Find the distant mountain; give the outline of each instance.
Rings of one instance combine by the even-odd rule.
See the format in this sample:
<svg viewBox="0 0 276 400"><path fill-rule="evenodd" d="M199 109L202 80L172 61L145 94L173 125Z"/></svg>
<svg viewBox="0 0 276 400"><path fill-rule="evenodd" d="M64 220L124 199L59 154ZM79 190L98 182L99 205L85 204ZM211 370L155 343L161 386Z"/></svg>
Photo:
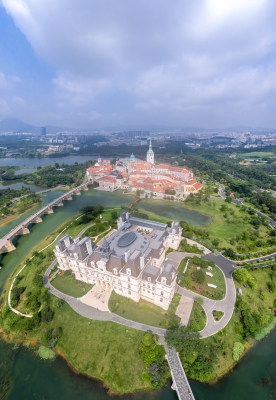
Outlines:
<svg viewBox="0 0 276 400"><path fill-rule="evenodd" d="M1 121L0 122L0 132L12 132L16 133L19 132L23 132L38 133L40 129L40 128L37 127L24 122L19 119L15 118L6 118Z"/></svg>
<svg viewBox="0 0 276 400"><path fill-rule="evenodd" d="M40 133L41 127L29 124L19 119L15 118L6 118L1 121L0 122L0 132L29 133L39 134ZM54 133L62 131L66 130L65 129L60 127L52 126L46 126L47 133Z"/></svg>

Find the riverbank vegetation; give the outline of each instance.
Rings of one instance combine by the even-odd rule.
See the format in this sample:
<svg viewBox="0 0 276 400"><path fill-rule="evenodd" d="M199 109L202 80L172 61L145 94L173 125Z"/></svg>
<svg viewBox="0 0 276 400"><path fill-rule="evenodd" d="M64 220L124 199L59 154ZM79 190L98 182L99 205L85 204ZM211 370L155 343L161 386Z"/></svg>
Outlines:
<svg viewBox="0 0 276 400"><path fill-rule="evenodd" d="M40 196L36 194L31 192L28 188L18 189L14 190L10 189L6 189L0 190L0 226L5 224L17 218L22 214L30 210L38 205L42 201Z"/></svg>
<svg viewBox="0 0 276 400"><path fill-rule="evenodd" d="M41 167L39 166L35 172L29 173L24 173L20 174L20 181L22 181L26 184L31 184L41 186L39 187L52 188L61 185L69 186L81 184L84 178L85 174L87 168L93 164L93 161L88 161L84 163L65 164L61 164L56 163L52 165ZM14 181L18 181L19 176L15 174L17 168L5 167L5 172L1 177L3 181L8 181L10 184Z"/></svg>

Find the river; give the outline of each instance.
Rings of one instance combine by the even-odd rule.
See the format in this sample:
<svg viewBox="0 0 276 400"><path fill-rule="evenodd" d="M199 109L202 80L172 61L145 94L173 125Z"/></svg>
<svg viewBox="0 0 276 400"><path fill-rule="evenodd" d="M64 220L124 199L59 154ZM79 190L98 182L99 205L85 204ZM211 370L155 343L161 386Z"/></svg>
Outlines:
<svg viewBox="0 0 276 400"><path fill-rule="evenodd" d="M176 393L171 390L169 385L161 390L147 393L123 396L116 396L110 397L100 382L73 373L62 358L58 357L55 361L44 361L39 359L34 352L22 347L17 348L0 340L0 389L4 382L9 385L12 391L4 398L10 400L36 400L40 399L59 400L109 400L114 399L131 400L173 400L177 399ZM206 385L195 382L190 382L196 400L229 400L235 398L239 400L263 400L276 398L275 378L276 374L276 351L275 347L276 329L256 346L250 350L236 368L216 385ZM66 220L76 214L82 206L101 203L106 207L128 205L133 198L126 196L122 196L121 192L108 193L94 190L89 190L65 203L64 207L57 208L54 214L45 216L43 223L34 225L30 234L18 238L16 250L6 255L1 262L3 267L0 273L0 292L1 292L10 274L26 256L30 250ZM45 201L51 200L47 197Z"/></svg>
<svg viewBox="0 0 276 400"><path fill-rule="evenodd" d="M82 163L87 161L94 160L98 158L98 156L84 156L78 156L53 157L45 158L0 158L0 167L8 166L19 167L34 167L54 165L56 163L63 164L74 164L75 162Z"/></svg>

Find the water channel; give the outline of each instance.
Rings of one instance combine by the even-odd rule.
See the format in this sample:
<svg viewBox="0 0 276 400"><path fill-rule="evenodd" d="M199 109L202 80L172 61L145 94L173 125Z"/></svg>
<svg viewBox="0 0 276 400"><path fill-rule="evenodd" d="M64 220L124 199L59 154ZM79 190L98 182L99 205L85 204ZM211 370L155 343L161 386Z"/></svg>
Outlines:
<svg viewBox="0 0 276 400"><path fill-rule="evenodd" d="M19 167L34 167L54 165L56 163L63 164L74 164L75 162L82 163L90 160L94 160L98 158L98 156L71 156L59 157L58 155L54 157L42 158L0 158L0 167L8 166Z"/></svg>
<svg viewBox="0 0 276 400"><path fill-rule="evenodd" d="M174 400L178 397L168 386L158 391L124 396L109 396L106 389L99 382L74 373L69 369L64 360L59 357L54 361L43 361L38 358L33 351L12 345L11 346L0 340L0 399L3 386L12 388L5 398L9 400L36 400L40 399L59 400L109 400L114 399L131 400ZM276 329L251 350L230 374L215 385L205 385L194 382L190 382L196 400L226 400L230 399L247 400L263 400L276 398L276 384L275 380L276 372L276 350L275 346ZM77 213L81 207L100 203L107 207L118 207L129 204L133 198L126 196L122 196L121 192L107 193L94 190L89 190L65 203L64 207L57 208L54 214L45 216L43 223L33 225L31 233L25 236L19 237L16 250L4 256L1 262L3 267L0 273L0 294L10 274L27 255L31 249L39 243L62 223ZM53 192L46 194L45 201L50 201L50 196L54 196Z"/></svg>

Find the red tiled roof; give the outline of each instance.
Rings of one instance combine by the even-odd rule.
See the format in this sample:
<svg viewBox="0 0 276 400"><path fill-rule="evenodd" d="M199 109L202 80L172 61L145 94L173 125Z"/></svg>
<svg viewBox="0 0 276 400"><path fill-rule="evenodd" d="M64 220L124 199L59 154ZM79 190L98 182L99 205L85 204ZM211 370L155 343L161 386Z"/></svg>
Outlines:
<svg viewBox="0 0 276 400"><path fill-rule="evenodd" d="M116 177L110 176L104 176L100 178L99 177L98 181L109 182L116 182Z"/></svg>

